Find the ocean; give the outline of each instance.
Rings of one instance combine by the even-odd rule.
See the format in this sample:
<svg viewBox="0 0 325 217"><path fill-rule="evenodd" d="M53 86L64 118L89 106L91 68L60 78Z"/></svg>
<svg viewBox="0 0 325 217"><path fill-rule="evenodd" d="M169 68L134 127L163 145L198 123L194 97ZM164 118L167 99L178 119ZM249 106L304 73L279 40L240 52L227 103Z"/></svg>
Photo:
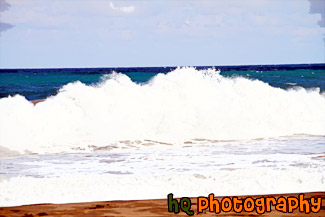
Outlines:
<svg viewBox="0 0 325 217"><path fill-rule="evenodd" d="M8 206L28 204L167 198L168 193L173 193L175 197L187 197L206 196L211 193L221 196L268 194L325 191L325 64L302 64L294 65L221 66L122 68L46 69L0 69L0 206ZM29 100L45 99L35 105Z"/></svg>

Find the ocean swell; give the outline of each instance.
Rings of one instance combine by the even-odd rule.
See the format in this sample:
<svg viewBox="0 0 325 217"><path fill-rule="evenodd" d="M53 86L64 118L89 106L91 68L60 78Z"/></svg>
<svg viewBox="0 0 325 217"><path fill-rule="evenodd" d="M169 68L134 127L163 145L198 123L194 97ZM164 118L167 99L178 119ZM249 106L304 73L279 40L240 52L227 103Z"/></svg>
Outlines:
<svg viewBox="0 0 325 217"><path fill-rule="evenodd" d="M18 95L11 97L0 99L0 146L7 149L20 152L47 153L68 152L72 150L88 150L92 147L105 147L120 141L136 141L151 140L175 144L184 142L190 139L231 140L241 140L287 136L299 134L316 135L325 136L325 99L318 90L295 89L285 90L273 87L258 80L252 80L241 77L223 77L215 69L199 70L192 68L179 68L167 74L159 74L145 84L138 84L131 81L126 75L114 73L106 77L98 85L88 86L80 82L70 83L61 88L58 94L47 99L43 102L34 105L22 96Z"/></svg>

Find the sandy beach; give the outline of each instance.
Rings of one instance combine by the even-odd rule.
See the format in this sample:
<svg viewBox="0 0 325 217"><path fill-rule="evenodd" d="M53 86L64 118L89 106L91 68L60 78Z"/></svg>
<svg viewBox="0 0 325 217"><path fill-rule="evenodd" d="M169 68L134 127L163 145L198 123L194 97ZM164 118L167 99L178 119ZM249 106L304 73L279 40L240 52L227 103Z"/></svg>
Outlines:
<svg viewBox="0 0 325 217"><path fill-rule="evenodd" d="M20 216L30 217L37 216L173 216L177 214L168 212L167 199L144 200L124 201L91 202L85 203L53 204L48 204L28 205L12 207L0 207L0 216L13 216L11 217ZM305 198L307 199L313 197L322 198L322 205L319 212L315 213L311 212L308 214L299 211L298 207L291 213L285 213L277 211L272 207L270 212L265 212L263 216L317 216L325 216L325 192L315 192L313 193L305 193ZM190 208L194 211L194 215L215 216L215 215L224 216L256 216L260 215L256 211L235 213L233 210L229 212L221 212L217 214L208 211L208 209L199 214L197 211L197 198L191 198L192 207ZM265 197L272 196L276 198L281 196L288 197L298 197L298 194L273 195L268 195L252 196L253 199L261 197ZM179 216L187 216L185 212L181 212L176 215ZM217 199L221 201L221 197L214 197ZM245 198L241 196L238 198Z"/></svg>

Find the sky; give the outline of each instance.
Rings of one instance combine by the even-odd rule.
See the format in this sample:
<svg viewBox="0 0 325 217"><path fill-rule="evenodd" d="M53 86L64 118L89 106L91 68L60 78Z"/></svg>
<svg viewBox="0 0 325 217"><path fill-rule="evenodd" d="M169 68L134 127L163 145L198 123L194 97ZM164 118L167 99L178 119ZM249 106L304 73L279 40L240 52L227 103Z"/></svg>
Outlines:
<svg viewBox="0 0 325 217"><path fill-rule="evenodd" d="M131 1L127 0L0 0L0 68L56 68L79 67L138 67L161 66L201 66L279 64L325 63L325 0L135 0Z"/></svg>

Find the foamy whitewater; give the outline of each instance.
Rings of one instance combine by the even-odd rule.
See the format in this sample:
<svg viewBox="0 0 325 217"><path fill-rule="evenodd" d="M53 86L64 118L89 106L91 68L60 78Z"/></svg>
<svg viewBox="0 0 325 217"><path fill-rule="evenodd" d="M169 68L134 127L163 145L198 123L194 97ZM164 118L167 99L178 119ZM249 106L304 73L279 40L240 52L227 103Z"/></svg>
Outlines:
<svg viewBox="0 0 325 217"><path fill-rule="evenodd" d="M134 83L125 75L116 73L105 77L98 85L88 86L80 82L70 83L62 88L59 93L34 106L22 96L7 97L0 100L0 206L40 203L58 203L105 200L165 198L169 192L177 197L192 196L203 196L212 193L220 196L320 191L325 189L324 164L325 144L325 99L317 88L311 89L298 88L287 90L273 87L261 81L238 77L223 77L214 69L198 71L194 68L179 68L167 74L159 74L145 84Z"/></svg>

